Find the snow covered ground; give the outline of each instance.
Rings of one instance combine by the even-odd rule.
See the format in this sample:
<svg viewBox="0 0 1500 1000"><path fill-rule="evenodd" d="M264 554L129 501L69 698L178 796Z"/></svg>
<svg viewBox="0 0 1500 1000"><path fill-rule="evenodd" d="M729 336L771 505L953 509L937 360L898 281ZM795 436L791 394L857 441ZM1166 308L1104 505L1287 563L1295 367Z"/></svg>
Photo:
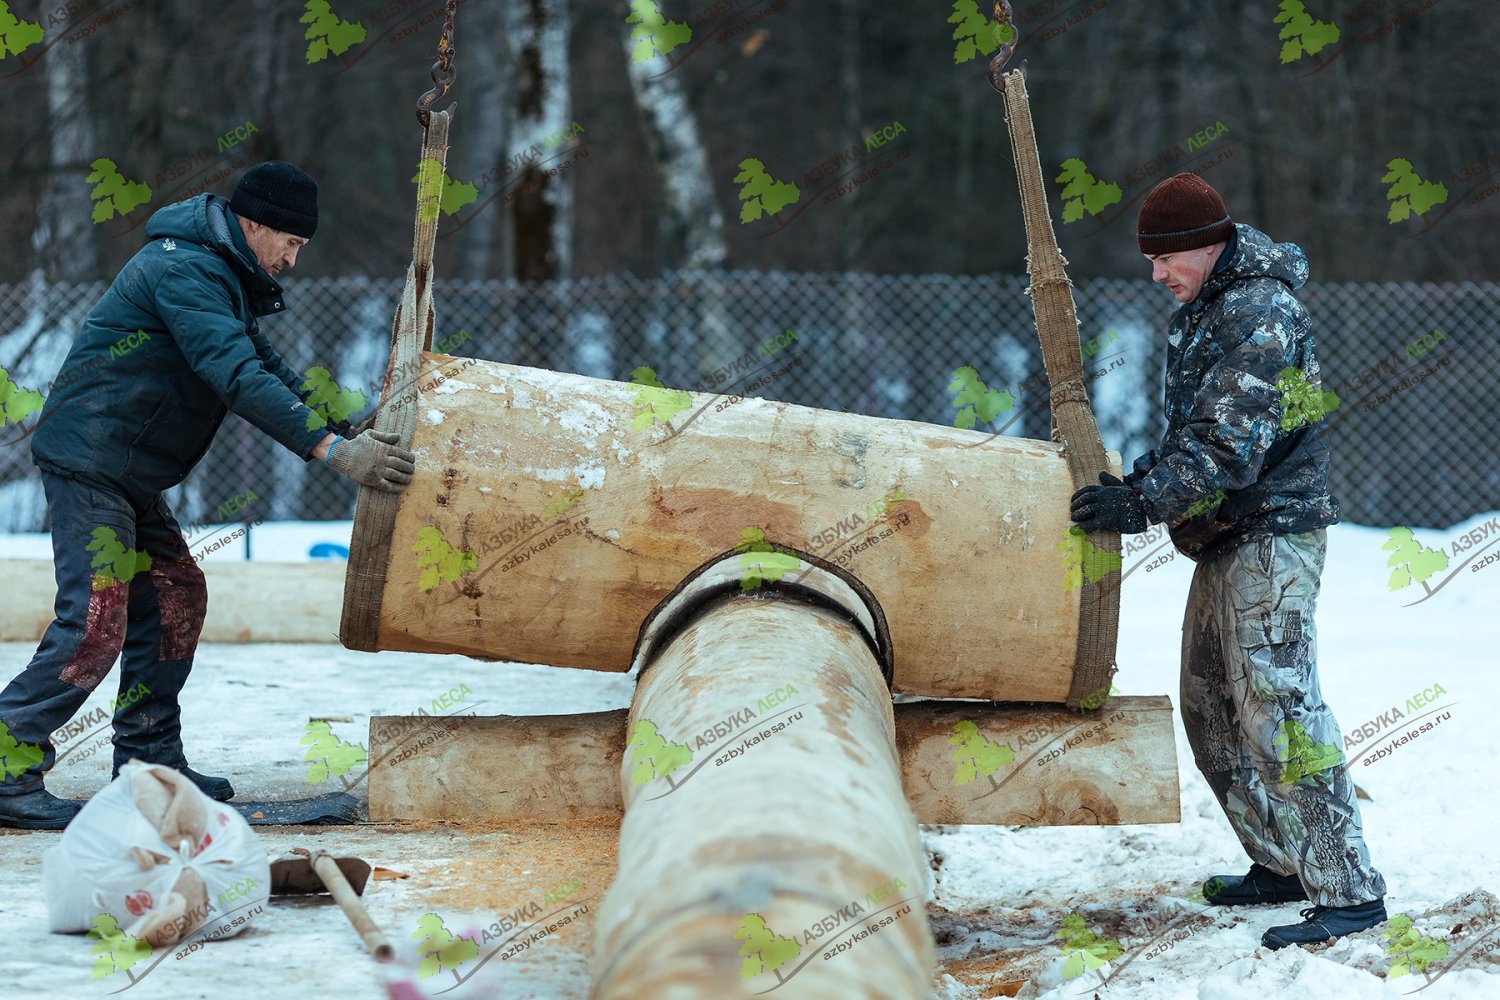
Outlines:
<svg viewBox="0 0 1500 1000"><path fill-rule="evenodd" d="M998 996L1229 1000L1274 997L1341 998L1405 994L1427 982L1420 974L1385 980L1388 959L1379 929L1314 952L1258 948L1265 927L1297 920L1297 904L1188 916L1172 936L1153 941L1166 921L1193 908L1186 896L1210 874L1243 872L1248 863L1193 763L1178 726L1182 824L1104 828L929 827L923 830L938 880L930 911L940 948L939 1000L974 1000ZM1442 723L1366 765L1359 754L1388 744L1405 726L1357 744L1353 774L1372 799L1361 802L1367 843L1388 884L1387 909L1415 917L1417 930L1440 940L1453 933L1451 954L1427 970L1433 976L1469 942L1500 927L1493 898L1453 902L1478 887L1500 895L1500 804L1483 774L1487 704L1500 695L1500 562L1473 570L1500 535L1454 554L1451 541L1491 520L1489 514L1449 529L1414 528L1417 541L1455 555L1451 566L1426 581L1436 592L1420 603L1422 584L1390 591L1385 530L1342 525L1330 530L1329 556L1317 618L1322 689L1347 734L1397 708L1407 718L1447 706ZM242 797L281 798L308 794L300 739L309 715L350 715L354 722L332 724L345 739L360 740L370 714L405 714L462 684L480 713L530 714L600 710L628 705L632 681L617 675L402 653L359 654L331 645L213 645L202 648L183 706L189 759L202 769L230 776ZM579 839L504 830L344 827L257 830L272 856L313 841L410 874L410 879L373 883L366 898L372 913L401 948L426 911L495 915L525 903L514 887L531 878L553 885L581 871L590 891L602 891L614 864L607 836ZM248 932L158 969L127 992L137 998L320 996L329 1000L383 995L379 974L336 908L277 904ZM79 1000L120 989L119 974L94 980L88 939L48 934L40 880L40 854L58 834L8 831L0 835L0 992L4 1000ZM1176 705L1181 616L1192 565L1180 556L1146 570L1167 550L1127 556L1117 686L1126 695L1168 694ZM579 1000L587 996L588 926L506 966L500 995ZM254 557L294 561L348 542L348 525L264 525L251 536ZM1066 981L1057 930L1070 913L1123 950L1109 965ZM1500 958L1472 959L1423 990L1426 997L1500 997ZM49 775L49 788L60 794L84 797L108 782L108 746ZM46 535L0 538L0 556L47 556ZM0 682L24 667L34 646L0 643ZM105 705L115 683L108 679L84 709ZM231 548L210 559L244 558Z"/></svg>

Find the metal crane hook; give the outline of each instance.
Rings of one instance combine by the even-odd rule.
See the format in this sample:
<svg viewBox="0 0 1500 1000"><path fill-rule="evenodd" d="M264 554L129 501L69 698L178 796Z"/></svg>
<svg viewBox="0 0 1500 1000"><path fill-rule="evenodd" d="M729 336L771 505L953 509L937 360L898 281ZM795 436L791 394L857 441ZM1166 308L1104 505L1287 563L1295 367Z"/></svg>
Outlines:
<svg viewBox="0 0 1500 1000"><path fill-rule="evenodd" d="M1013 13L1008 0L994 0L992 19L994 20L997 40L1004 39L989 64L988 75L993 88L998 92L1004 92L1004 87L1001 77L1006 64L1013 54L1018 38L1018 31L1012 21Z"/></svg>
<svg viewBox="0 0 1500 1000"><path fill-rule="evenodd" d="M416 101L416 117L425 130L431 121L429 109L432 103L445 94L456 78L456 67L454 63L454 21L458 0L447 0L446 13L442 35L438 47L438 57L431 70L431 77L435 85Z"/></svg>

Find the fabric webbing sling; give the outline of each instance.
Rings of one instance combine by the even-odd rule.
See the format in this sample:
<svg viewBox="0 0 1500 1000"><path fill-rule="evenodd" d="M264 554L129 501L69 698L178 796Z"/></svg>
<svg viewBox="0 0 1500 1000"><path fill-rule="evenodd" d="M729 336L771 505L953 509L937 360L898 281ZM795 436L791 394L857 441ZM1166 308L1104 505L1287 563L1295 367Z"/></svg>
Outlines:
<svg viewBox="0 0 1500 1000"><path fill-rule="evenodd" d="M382 600L398 508L408 493L392 494L361 486L358 495L346 577L340 639L347 648L366 651L378 651ZM442 188L438 185L419 185L415 219L412 260L394 319L391 350L382 395L382 404L391 386L394 372L414 372L419 353L431 348L435 317L432 292L434 248L441 214L436 203ZM447 139L452 108L432 113L423 138L422 161L434 160L442 166L437 176L446 168ZM415 426L416 408L380 406L374 429L399 434L401 446L409 448Z"/></svg>
<svg viewBox="0 0 1500 1000"><path fill-rule="evenodd" d="M1024 76L1018 70L1003 74L1006 117L1016 168L1028 248L1029 288L1051 396L1053 439L1062 444L1074 487L1097 484L1100 471L1109 471L1105 450L1084 388L1077 319L1069 281L1050 217ZM1121 572L1115 571L1094 582L1085 577L1080 592L1078 640L1071 685L1066 704L1074 709L1087 697L1093 707L1102 702L1115 670ZM1086 537L1097 550L1119 553L1119 535L1112 532L1093 532Z"/></svg>

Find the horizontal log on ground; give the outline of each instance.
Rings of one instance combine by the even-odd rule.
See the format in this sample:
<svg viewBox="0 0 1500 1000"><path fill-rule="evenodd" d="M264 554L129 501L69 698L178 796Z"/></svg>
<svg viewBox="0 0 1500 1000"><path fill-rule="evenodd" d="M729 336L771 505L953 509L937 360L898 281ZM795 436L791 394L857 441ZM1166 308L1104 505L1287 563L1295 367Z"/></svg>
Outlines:
<svg viewBox="0 0 1500 1000"><path fill-rule="evenodd" d="M895 657L894 690L933 696L1061 703L1069 693L1077 642L1080 590L1069 578L1058 544L1066 539L1072 480L1058 444L745 398L666 390L491 362L423 354L424 363L440 371L404 396L417 414L410 444L419 460L391 524L355 524L354 539L391 539L377 601L349 599L340 635L351 648L463 653L487 658L616 671L627 670L642 620L690 571L746 540L746 528L763 532L766 544L799 548L847 569L869 585L889 618Z"/></svg>
<svg viewBox="0 0 1500 1000"><path fill-rule="evenodd" d="M897 706L897 740L906 794L922 823L983 823L1045 826L1180 822L1179 786L1171 702L1166 696L1116 697L1091 711L1077 712L1054 707L929 701Z"/></svg>
<svg viewBox="0 0 1500 1000"><path fill-rule="evenodd" d="M461 823L534 819L548 822L620 816L622 805L617 777L624 750L627 710L550 716L375 716L369 722L369 815L373 822L426 819Z"/></svg>
<svg viewBox="0 0 1500 1000"><path fill-rule="evenodd" d="M1178 774L1169 698L1115 696L1095 711L1080 714L1056 706L922 701L895 705L896 738L905 795L919 822L1018 825L1169 823L1180 821ZM527 717L380 717L371 720L370 755L370 817L374 821L420 820L476 823L617 817L623 812L617 779L627 730L626 709L569 716ZM721 756L736 740L726 736L693 748L696 760Z"/></svg>
<svg viewBox="0 0 1500 1000"><path fill-rule="evenodd" d="M345 572L343 563L284 563L239 561L202 563L208 587L208 607L201 642L258 642L325 643L337 641ZM49 559L0 560L0 578L7 580L7 599L0 603L0 641L37 642L53 620L56 591L54 564Z"/></svg>

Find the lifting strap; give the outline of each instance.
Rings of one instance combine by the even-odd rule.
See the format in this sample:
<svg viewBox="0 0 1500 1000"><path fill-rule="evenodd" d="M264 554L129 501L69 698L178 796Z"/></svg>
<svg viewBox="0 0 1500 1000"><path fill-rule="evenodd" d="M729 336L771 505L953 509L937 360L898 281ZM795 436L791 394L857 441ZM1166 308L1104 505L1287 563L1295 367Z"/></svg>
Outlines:
<svg viewBox="0 0 1500 1000"><path fill-rule="evenodd" d="M1028 247L1027 262L1029 287L1051 398L1053 439L1061 444L1075 488L1097 484L1100 471L1109 471L1105 450L1084 388L1077 318L1064 259L1058 246L1048 207L1024 77L1020 70L1003 74L1006 117L1016 168ZM1121 572L1115 570L1096 582L1084 578L1080 591L1077 647L1071 685L1066 704L1073 709L1088 698L1088 708L1102 704L1115 670ZM1119 553L1119 534L1112 532L1091 532L1086 538L1097 550Z"/></svg>
<svg viewBox="0 0 1500 1000"><path fill-rule="evenodd" d="M423 141L420 175L432 170L440 183L418 185L412 259L393 323L391 351L374 429L399 434L401 447L410 447L415 426L416 406L390 407L383 405L395 379L398 391L413 379L395 374L416 371L420 353L431 348L435 317L432 292L434 248L440 217L441 176L446 167L447 139L452 108L431 113ZM410 489L394 495L362 486L359 490L345 584L344 606L339 639L347 648L368 651L381 649L378 633L391 544L401 503L406 499L417 500Z"/></svg>
<svg viewBox="0 0 1500 1000"><path fill-rule="evenodd" d="M440 217L440 198L445 174L449 125L455 105L437 113L430 110L432 103L446 94L455 81L455 17L458 0L447 0L443 28L431 74L433 86L416 101L415 114L424 136L418 168L412 259L393 323L391 350L373 427L379 431L398 434L401 447L411 446L417 407L385 407L394 379L398 393L414 381L408 373L416 371L420 354L431 349L435 318L432 289L434 248ZM382 602L398 513L403 499L417 500L412 489L394 495L362 486L359 490L350 547L339 640L349 649L379 651Z"/></svg>

